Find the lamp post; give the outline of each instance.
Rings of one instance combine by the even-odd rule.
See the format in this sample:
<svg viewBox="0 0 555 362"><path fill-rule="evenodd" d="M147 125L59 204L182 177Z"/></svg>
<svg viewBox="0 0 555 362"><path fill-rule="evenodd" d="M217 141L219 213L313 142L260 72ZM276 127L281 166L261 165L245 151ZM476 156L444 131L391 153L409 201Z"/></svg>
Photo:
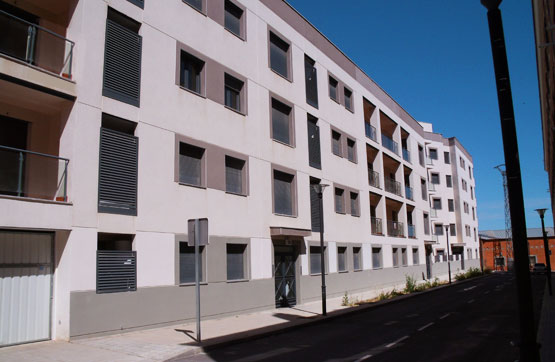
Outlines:
<svg viewBox="0 0 555 362"><path fill-rule="evenodd" d="M529 270L529 264L524 206L520 165L510 79L507 59L501 13L498 7L502 0L481 0L482 5L488 9L487 14L498 99L505 162L506 168L508 195L510 210L514 251L515 271L520 328L520 360L530 362L540 361L538 346L536 338L536 330L534 324L534 317L532 291Z"/></svg>
<svg viewBox="0 0 555 362"><path fill-rule="evenodd" d="M323 191L325 187L330 186L328 185L319 183L312 185L314 191L316 192L319 199L320 226L320 246L321 268L321 276L322 284L321 288L322 296L322 315L325 316L327 315L326 308L326 295L325 272L325 268L324 245L324 226L323 203Z"/></svg>
<svg viewBox="0 0 555 362"><path fill-rule="evenodd" d="M449 283L450 285L452 282L451 276L450 259L450 254L449 235L449 225L445 225L446 234L447 242L447 253L448 265Z"/></svg>
<svg viewBox="0 0 555 362"><path fill-rule="evenodd" d="M542 208L544 209L538 209L534 210L537 211L539 215L541 220L543 240L544 242L544 249L546 261L547 270L547 274L546 272L548 287L550 296L552 295L551 272L550 251L547 236L547 234L545 230L544 219L544 215L547 210L548 209Z"/></svg>

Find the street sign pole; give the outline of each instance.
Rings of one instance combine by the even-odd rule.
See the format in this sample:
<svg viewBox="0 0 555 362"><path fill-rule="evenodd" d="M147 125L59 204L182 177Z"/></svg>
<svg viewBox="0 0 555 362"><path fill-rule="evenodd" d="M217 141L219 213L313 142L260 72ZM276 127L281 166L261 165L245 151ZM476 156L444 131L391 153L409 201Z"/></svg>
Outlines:
<svg viewBox="0 0 555 362"><path fill-rule="evenodd" d="M195 271L196 293L196 314L197 340L200 344L201 340L200 314L200 255L199 251L200 237L200 223L199 219L195 219L195 230L194 234L195 250Z"/></svg>

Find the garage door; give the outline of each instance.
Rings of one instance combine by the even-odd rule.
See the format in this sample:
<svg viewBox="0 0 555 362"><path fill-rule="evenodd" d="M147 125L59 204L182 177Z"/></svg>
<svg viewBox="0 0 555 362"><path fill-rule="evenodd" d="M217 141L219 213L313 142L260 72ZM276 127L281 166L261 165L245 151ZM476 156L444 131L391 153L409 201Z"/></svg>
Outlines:
<svg viewBox="0 0 555 362"><path fill-rule="evenodd" d="M50 320L52 285L52 233L0 231L0 346L50 339Z"/></svg>

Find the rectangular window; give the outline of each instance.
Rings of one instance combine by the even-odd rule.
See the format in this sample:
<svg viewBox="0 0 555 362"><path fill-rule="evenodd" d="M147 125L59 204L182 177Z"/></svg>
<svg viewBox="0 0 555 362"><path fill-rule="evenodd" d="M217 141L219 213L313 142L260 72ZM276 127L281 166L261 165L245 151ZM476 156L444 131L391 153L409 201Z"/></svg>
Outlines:
<svg viewBox="0 0 555 362"><path fill-rule="evenodd" d="M450 175L446 175L446 185L448 188L452 188L452 176Z"/></svg>
<svg viewBox="0 0 555 362"><path fill-rule="evenodd" d="M141 8L142 10L144 7L144 0L127 0L131 3Z"/></svg>
<svg viewBox="0 0 555 362"><path fill-rule="evenodd" d="M314 232L320 232L320 200L317 191L313 188L320 183L320 180L311 177L310 182L310 196L311 218L311 230Z"/></svg>
<svg viewBox="0 0 555 362"><path fill-rule="evenodd" d="M444 163L446 164L450 164L450 156L449 152L444 152Z"/></svg>
<svg viewBox="0 0 555 362"><path fill-rule="evenodd" d="M360 216L359 207L358 197L358 193L352 192L350 192L350 199L351 215L354 216Z"/></svg>
<svg viewBox="0 0 555 362"><path fill-rule="evenodd" d="M243 92L244 82L226 73L225 76L225 104L226 106L235 110L242 113L242 103L241 97Z"/></svg>
<svg viewBox="0 0 555 362"><path fill-rule="evenodd" d="M196 186L204 186L204 159L205 149L185 143L180 143L179 158L179 182L185 184Z"/></svg>
<svg viewBox="0 0 555 362"><path fill-rule="evenodd" d="M469 175L469 179L472 179L472 170L470 166L469 165L468 171Z"/></svg>
<svg viewBox="0 0 555 362"><path fill-rule="evenodd" d="M407 250L406 248L402 248L401 251L402 266L407 266L408 264L408 259Z"/></svg>
<svg viewBox="0 0 555 362"><path fill-rule="evenodd" d="M362 270L362 266L361 257L362 253L361 252L361 247L353 247L353 270L355 271Z"/></svg>
<svg viewBox="0 0 555 362"><path fill-rule="evenodd" d="M431 182L432 184L436 184L436 185L440 184L440 177L438 173L431 173Z"/></svg>
<svg viewBox="0 0 555 362"><path fill-rule="evenodd" d="M311 246L310 249L310 274L321 274L321 266L322 268L321 259L321 248L318 246ZM324 250L325 252L325 247Z"/></svg>
<svg viewBox="0 0 555 362"><path fill-rule="evenodd" d="M450 224L449 231L450 229L450 236L456 236L456 224Z"/></svg>
<svg viewBox="0 0 555 362"><path fill-rule="evenodd" d="M227 256L226 260L227 272L227 280L242 280L246 279L246 264L245 262L246 258L245 254L247 245L243 244L226 244L226 252Z"/></svg>
<svg viewBox="0 0 555 362"><path fill-rule="evenodd" d="M472 229L474 230L474 241L477 241L477 230L476 228ZM476 249L476 258L478 258L478 254Z"/></svg>
<svg viewBox="0 0 555 362"><path fill-rule="evenodd" d="M347 248L345 247L338 247L337 253L338 255L338 271L341 272L347 271L346 260L346 254Z"/></svg>
<svg viewBox="0 0 555 362"><path fill-rule="evenodd" d="M373 247L372 250L372 265L373 269L378 269L382 268L382 248L378 247Z"/></svg>
<svg viewBox="0 0 555 362"><path fill-rule="evenodd" d="M195 246L189 246L187 242L179 242L179 284L194 283L195 281L195 266L196 265L195 258ZM200 246L199 249L200 258L199 280L204 281L203 265L204 251L204 246Z"/></svg>
<svg viewBox="0 0 555 362"><path fill-rule="evenodd" d="M347 138L347 156L348 160L354 163L356 163L356 144L354 140Z"/></svg>
<svg viewBox="0 0 555 362"><path fill-rule="evenodd" d="M429 155L430 159L435 160L439 159L438 158L438 156L437 149L429 149Z"/></svg>
<svg viewBox="0 0 555 362"><path fill-rule="evenodd" d="M429 235L430 233L429 215L427 213L423 213L424 232L425 235Z"/></svg>
<svg viewBox="0 0 555 362"><path fill-rule="evenodd" d="M450 212L454 212L454 200L452 199L448 199L448 211Z"/></svg>
<svg viewBox="0 0 555 362"><path fill-rule="evenodd" d="M344 190L336 187L335 190L335 199L334 197L335 203L335 212L337 213L344 214L345 212L344 194Z"/></svg>
<svg viewBox="0 0 555 362"><path fill-rule="evenodd" d="M434 234L437 235L443 235L443 225L441 224L434 224Z"/></svg>
<svg viewBox="0 0 555 362"><path fill-rule="evenodd" d="M270 68L285 78L289 80L289 59L290 45L272 32L270 32Z"/></svg>
<svg viewBox="0 0 555 362"><path fill-rule="evenodd" d="M394 248L396 247L392 248L392 257L393 267L398 267L399 265L399 248Z"/></svg>
<svg viewBox="0 0 555 362"><path fill-rule="evenodd" d="M137 287L137 252L132 250L134 235L126 234L118 234L98 233L97 246L96 285L96 293L108 293L136 291Z"/></svg>
<svg viewBox="0 0 555 362"><path fill-rule="evenodd" d="M205 63L201 60L181 50L180 69L180 86L181 86L193 92L198 94L202 94L203 90L203 72Z"/></svg>
<svg viewBox="0 0 555 362"><path fill-rule="evenodd" d="M474 198L474 189L471 185L470 190L470 194L472 201Z"/></svg>
<svg viewBox="0 0 555 362"><path fill-rule="evenodd" d="M426 181L425 179L421 179L421 195L423 200L426 201L428 200L427 195L427 190Z"/></svg>
<svg viewBox="0 0 555 362"><path fill-rule="evenodd" d="M203 0L183 0L183 1L196 9L201 12L203 11Z"/></svg>
<svg viewBox="0 0 555 362"><path fill-rule="evenodd" d="M353 110L352 97L352 91L346 88L344 88L344 92L345 108L351 111Z"/></svg>
<svg viewBox="0 0 555 362"><path fill-rule="evenodd" d="M329 97L337 102L339 102L338 95L338 81L332 77L330 75L329 77Z"/></svg>
<svg viewBox="0 0 555 362"><path fill-rule="evenodd" d="M465 180L462 180L461 182L462 186L462 189L465 191L467 191L467 184Z"/></svg>
<svg viewBox="0 0 555 362"><path fill-rule="evenodd" d="M413 248L412 251L413 265L419 265L419 249L417 248Z"/></svg>
<svg viewBox="0 0 555 362"><path fill-rule="evenodd" d="M243 185L244 183L245 161L240 159L235 158L230 156L225 156L226 186L226 191L237 194L244 194L245 192Z"/></svg>
<svg viewBox="0 0 555 362"><path fill-rule="evenodd" d="M441 203L441 199L439 198L433 198L432 201L432 209L439 210L441 210L442 206Z"/></svg>
<svg viewBox="0 0 555 362"><path fill-rule="evenodd" d="M290 145L292 145L291 128L292 118L292 108L289 106L273 98L272 99L272 138L277 141Z"/></svg>
<svg viewBox="0 0 555 362"><path fill-rule="evenodd" d="M460 167L464 169L465 167L465 162L463 158L461 157L459 158L460 162Z"/></svg>
<svg viewBox="0 0 555 362"><path fill-rule="evenodd" d="M284 215L288 215L292 216L294 214L293 201L294 194L293 187L294 175L288 174L274 169L274 213Z"/></svg>
<svg viewBox="0 0 555 362"><path fill-rule="evenodd" d="M332 130L332 150L333 154L338 155L336 156L342 157L341 136L341 134L337 132Z"/></svg>
<svg viewBox="0 0 555 362"><path fill-rule="evenodd" d="M307 127L308 129L308 142L309 162L309 166L319 169L321 169L321 163L320 140L319 127L317 124L317 118L308 115Z"/></svg>
<svg viewBox="0 0 555 362"><path fill-rule="evenodd" d="M465 202L463 202L463 207L464 213L468 214L469 212L469 205Z"/></svg>
<svg viewBox="0 0 555 362"><path fill-rule="evenodd" d="M420 145L418 145L419 161L420 165L423 167L425 166L424 157L424 150L422 146Z"/></svg>
<svg viewBox="0 0 555 362"><path fill-rule="evenodd" d="M475 209L476 208L472 207L472 215L474 221L475 219Z"/></svg>
<svg viewBox="0 0 555 362"><path fill-rule="evenodd" d="M467 225L465 226L466 232L466 236L469 237L471 236L471 232L470 231L471 229L469 225Z"/></svg>
<svg viewBox="0 0 555 362"><path fill-rule="evenodd" d="M242 24L243 10L229 0L225 0L225 15L224 24L225 28L231 32L239 37L243 38L242 29Z"/></svg>
<svg viewBox="0 0 555 362"><path fill-rule="evenodd" d="M305 55L304 60L305 70L305 74L306 102L313 107L318 108L318 103L317 80L317 70L315 66L315 61Z"/></svg>

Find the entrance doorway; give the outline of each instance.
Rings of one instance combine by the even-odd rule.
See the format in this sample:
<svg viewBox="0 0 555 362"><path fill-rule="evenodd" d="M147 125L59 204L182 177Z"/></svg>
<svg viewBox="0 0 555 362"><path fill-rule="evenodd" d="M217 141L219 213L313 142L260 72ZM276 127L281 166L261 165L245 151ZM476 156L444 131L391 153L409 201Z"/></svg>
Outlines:
<svg viewBox="0 0 555 362"><path fill-rule="evenodd" d="M432 275L431 267L432 261L432 250L431 246L427 245L425 246L426 256L426 279L431 279Z"/></svg>
<svg viewBox="0 0 555 362"><path fill-rule="evenodd" d="M276 307L291 307L296 305L296 259L295 248L292 246L286 246L274 245L274 265L275 287L275 299Z"/></svg>

